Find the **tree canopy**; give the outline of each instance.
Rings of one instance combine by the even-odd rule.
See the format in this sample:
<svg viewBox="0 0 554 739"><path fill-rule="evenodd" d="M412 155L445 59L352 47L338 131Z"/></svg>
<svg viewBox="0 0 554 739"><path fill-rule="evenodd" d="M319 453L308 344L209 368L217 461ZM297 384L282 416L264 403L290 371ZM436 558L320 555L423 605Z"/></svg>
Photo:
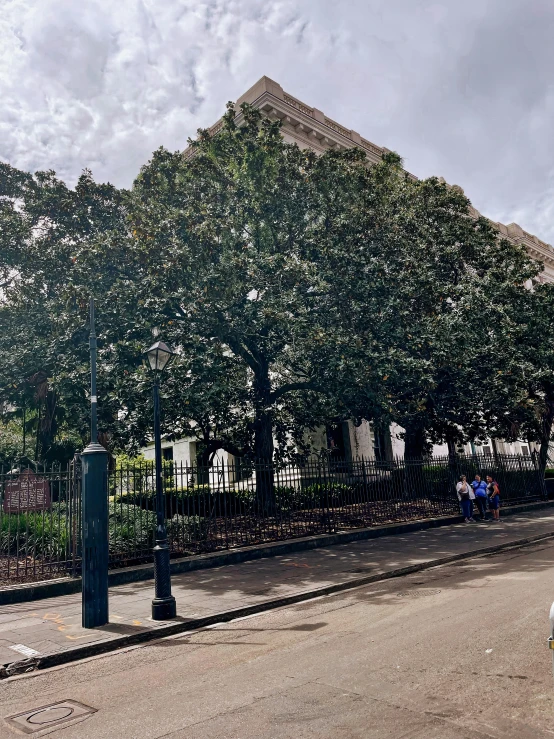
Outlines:
<svg viewBox="0 0 554 739"><path fill-rule="evenodd" d="M541 335L550 330L554 302L550 285L529 292L522 286L541 271L521 247L500 238L487 220L475 217L464 193L433 178L418 181L403 172L399 156L387 153L379 164L369 167L360 149L318 154L284 142L278 125L245 103L238 112L230 103L221 129L215 137L202 130L186 154L158 149L128 191L95 182L87 171L72 190L48 171L30 175L0 163L0 217L2 248L0 308L0 398L14 409L33 406L40 455L54 454L60 429L86 437L88 380L87 309L90 294L98 301L100 427L113 448L136 450L150 438L149 377L139 359L156 332L179 350L163 384L166 434L196 437L206 462L219 447L239 456L266 460L309 448L309 432L322 424L350 418L384 424L395 422L406 430L406 455L420 457L429 441L456 441L525 432L530 438L545 439L545 413L553 402L553 354L541 346Z"/></svg>

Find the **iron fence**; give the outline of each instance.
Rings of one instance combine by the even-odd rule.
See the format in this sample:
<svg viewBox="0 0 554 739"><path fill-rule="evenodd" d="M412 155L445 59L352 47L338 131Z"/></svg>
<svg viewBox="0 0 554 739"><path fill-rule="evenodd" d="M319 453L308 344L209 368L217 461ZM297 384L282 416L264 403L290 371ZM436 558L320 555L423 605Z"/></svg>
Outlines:
<svg viewBox="0 0 554 739"><path fill-rule="evenodd" d="M543 499L546 495L542 476L533 457L497 455L431 459L425 462L401 460L387 462L339 460L331 457L305 459L286 466L249 463L239 459L233 464L217 463L210 467L163 462L164 494L169 546L174 557L382 524L459 514L455 483L463 473L471 481L477 473L492 476L500 485L502 506ZM60 576L74 576L80 573L80 465L76 462L67 466L33 471L31 475L22 470L0 471L0 583L37 580ZM154 467L151 461L117 466L109 472L109 542L111 567L123 566L149 560L154 545L155 517ZM48 485L49 499L44 500L44 481Z"/></svg>
<svg viewBox="0 0 554 739"><path fill-rule="evenodd" d="M39 465L28 468L7 470L0 468L0 585L10 582L29 582L63 576L77 576L80 566L80 538L81 478L80 463L73 463L65 465L53 465L45 469Z"/></svg>

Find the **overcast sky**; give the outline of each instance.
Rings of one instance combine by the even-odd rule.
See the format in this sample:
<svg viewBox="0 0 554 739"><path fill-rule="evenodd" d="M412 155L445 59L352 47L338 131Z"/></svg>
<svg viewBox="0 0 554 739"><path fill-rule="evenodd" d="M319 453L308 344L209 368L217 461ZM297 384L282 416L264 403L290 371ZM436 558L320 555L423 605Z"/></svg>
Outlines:
<svg viewBox="0 0 554 739"><path fill-rule="evenodd" d="M251 0L0 0L0 157L17 167L31 170L52 168L71 185L84 167L92 168L95 178L128 187L141 166L158 146L182 150L197 128L211 126L223 112L226 101L236 99L264 74L278 81L286 91L376 143L400 152L408 169L418 176L439 175L463 187L477 209L497 221L517 223L554 245L554 0Z"/></svg>

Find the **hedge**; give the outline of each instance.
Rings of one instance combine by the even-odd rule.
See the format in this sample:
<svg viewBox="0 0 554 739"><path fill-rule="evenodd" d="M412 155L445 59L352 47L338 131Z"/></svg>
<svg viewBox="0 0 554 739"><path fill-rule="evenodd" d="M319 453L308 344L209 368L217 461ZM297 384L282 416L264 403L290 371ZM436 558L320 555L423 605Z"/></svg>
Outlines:
<svg viewBox="0 0 554 739"><path fill-rule="evenodd" d="M1 516L0 537L0 553L7 554L46 559L63 559L70 550L70 528L65 504L54 503L50 511L15 514L5 514Z"/></svg>

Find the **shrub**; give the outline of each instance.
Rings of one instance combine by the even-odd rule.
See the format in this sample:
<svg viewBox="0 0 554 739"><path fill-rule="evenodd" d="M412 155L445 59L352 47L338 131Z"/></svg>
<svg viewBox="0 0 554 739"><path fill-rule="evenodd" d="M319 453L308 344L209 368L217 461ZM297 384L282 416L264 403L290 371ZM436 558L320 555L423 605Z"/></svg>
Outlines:
<svg viewBox="0 0 554 739"><path fill-rule="evenodd" d="M25 535L27 528L26 516L23 514L0 514L1 523L0 524L0 552L3 554L15 554L17 551L17 545L18 537L21 543L21 537Z"/></svg>
<svg viewBox="0 0 554 739"><path fill-rule="evenodd" d="M109 474L109 494L112 496L138 496L141 494L148 494L153 487L154 479L154 470L153 463L146 460L142 457L132 459L122 456L117 456L115 469Z"/></svg>
<svg viewBox="0 0 554 739"><path fill-rule="evenodd" d="M128 555L148 550L153 546L155 535L156 515L153 511L147 510L135 505L123 504L116 500L111 500L109 504L109 546L110 554L117 555Z"/></svg>
<svg viewBox="0 0 554 739"><path fill-rule="evenodd" d="M34 557L42 559L63 559L68 553L70 549L70 537L69 522L65 504L54 503L49 511L41 511L17 514L4 514L1 519L0 536L0 550L2 554L18 554L24 557Z"/></svg>
<svg viewBox="0 0 554 739"><path fill-rule="evenodd" d="M177 513L184 515L214 516L223 515L225 511L238 513L245 505L249 505L254 499L254 491L247 489L225 489L213 490L207 485L193 485L195 486L165 489L164 496L166 518L170 518ZM120 491L110 498L118 504L129 504L136 505L146 510L156 511L155 490L148 490L140 492L132 489Z"/></svg>
<svg viewBox="0 0 554 739"><path fill-rule="evenodd" d="M274 489L275 503L277 510L284 512L298 509L302 507L302 491L292 486L275 486ZM254 500L254 495L252 492L252 503Z"/></svg>
<svg viewBox="0 0 554 739"><path fill-rule="evenodd" d="M302 489L299 502L300 507L313 507L324 506L322 507L341 505L350 501L354 491L354 487L345 483L335 482L330 481L314 483Z"/></svg>
<svg viewBox="0 0 554 739"><path fill-rule="evenodd" d="M199 516L188 516L176 514L167 522L168 539L171 547L178 548L207 540L209 533L209 520Z"/></svg>

